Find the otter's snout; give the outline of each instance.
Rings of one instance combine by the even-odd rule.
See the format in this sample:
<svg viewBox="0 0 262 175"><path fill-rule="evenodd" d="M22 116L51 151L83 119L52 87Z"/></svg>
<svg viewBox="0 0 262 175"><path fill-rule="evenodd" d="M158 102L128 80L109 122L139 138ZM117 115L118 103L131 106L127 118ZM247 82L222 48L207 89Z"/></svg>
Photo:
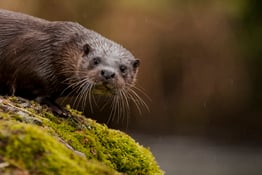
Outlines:
<svg viewBox="0 0 262 175"><path fill-rule="evenodd" d="M110 80L114 78L115 78L115 73L116 72L109 70L104 69L100 71L100 75L103 80L106 81Z"/></svg>

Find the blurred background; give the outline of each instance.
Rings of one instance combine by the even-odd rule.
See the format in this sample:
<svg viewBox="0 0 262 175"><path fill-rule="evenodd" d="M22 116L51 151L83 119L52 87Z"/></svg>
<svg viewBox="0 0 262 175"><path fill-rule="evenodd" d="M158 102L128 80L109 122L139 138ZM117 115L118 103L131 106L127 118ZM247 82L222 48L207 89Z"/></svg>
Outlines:
<svg viewBox="0 0 262 175"><path fill-rule="evenodd" d="M10 1L0 0L0 8L27 13L32 15L51 20L64 20L78 22L88 28L96 31L128 48L142 62L138 78L138 85L151 99L141 94L151 111L143 110L141 116L133 104L129 119L111 121L109 125L113 128L120 129L132 135L138 142L151 149L160 165L168 175L222 175L257 175L262 173L262 141L261 137L262 129L262 1L256 0L120 0L111 1L107 0L8 0ZM96 109L93 113L86 111L87 115L102 123L107 121L108 111Z"/></svg>

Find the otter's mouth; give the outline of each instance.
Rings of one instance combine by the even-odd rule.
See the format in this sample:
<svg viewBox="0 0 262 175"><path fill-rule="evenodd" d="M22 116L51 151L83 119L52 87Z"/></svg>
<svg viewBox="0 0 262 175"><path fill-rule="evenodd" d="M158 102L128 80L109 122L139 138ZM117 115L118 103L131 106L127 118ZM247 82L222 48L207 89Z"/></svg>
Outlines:
<svg viewBox="0 0 262 175"><path fill-rule="evenodd" d="M116 88L110 84L106 83L101 83L103 84L97 84L92 88L92 92L97 95L102 95L111 96L115 94L116 90Z"/></svg>

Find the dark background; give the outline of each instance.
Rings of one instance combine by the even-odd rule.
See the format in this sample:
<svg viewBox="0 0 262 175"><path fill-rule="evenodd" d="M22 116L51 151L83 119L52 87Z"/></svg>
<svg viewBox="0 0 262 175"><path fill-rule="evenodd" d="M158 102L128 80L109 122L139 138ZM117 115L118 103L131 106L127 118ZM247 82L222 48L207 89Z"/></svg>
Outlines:
<svg viewBox="0 0 262 175"><path fill-rule="evenodd" d="M121 0L110 1L106 0L12 0L6 1L0 0L0 8L23 12L50 20L64 20L78 22L88 28L96 31L128 48L142 62L138 78L138 86L150 96L151 100L142 95L149 106L150 111L144 110L141 116L133 105L129 119L119 120L108 123L111 127L121 129L131 134L141 142L152 149L163 168L170 174L192 174L220 174L255 174L261 172L262 156L261 146L262 114L262 1L256 0ZM105 122L108 115L108 110L102 111L96 110L92 114L87 111L87 115L101 122ZM198 166L199 161L203 163ZM210 151L210 147L215 149ZM211 167L210 172L207 167ZM185 154L181 154L184 150Z"/></svg>

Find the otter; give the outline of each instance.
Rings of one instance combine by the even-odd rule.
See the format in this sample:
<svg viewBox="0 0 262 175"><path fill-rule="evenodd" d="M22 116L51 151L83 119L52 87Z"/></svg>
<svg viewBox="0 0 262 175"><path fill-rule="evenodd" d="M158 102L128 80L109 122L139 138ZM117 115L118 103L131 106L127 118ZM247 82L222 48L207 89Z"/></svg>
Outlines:
<svg viewBox="0 0 262 175"><path fill-rule="evenodd" d="M46 104L54 112L60 115L66 115L64 109L59 106L56 101L59 97L74 96L80 100L91 100L93 94L103 94L109 97L112 101L112 107L115 113L120 111L116 107L123 107L128 108L128 100L132 99L138 107L144 103L134 90L135 86L136 77L140 63L139 59L135 58L132 53L119 44L112 41L93 31L88 29L77 23L65 21L51 21L16 12L0 9L0 95L19 96L31 100L35 100L41 104Z"/></svg>

